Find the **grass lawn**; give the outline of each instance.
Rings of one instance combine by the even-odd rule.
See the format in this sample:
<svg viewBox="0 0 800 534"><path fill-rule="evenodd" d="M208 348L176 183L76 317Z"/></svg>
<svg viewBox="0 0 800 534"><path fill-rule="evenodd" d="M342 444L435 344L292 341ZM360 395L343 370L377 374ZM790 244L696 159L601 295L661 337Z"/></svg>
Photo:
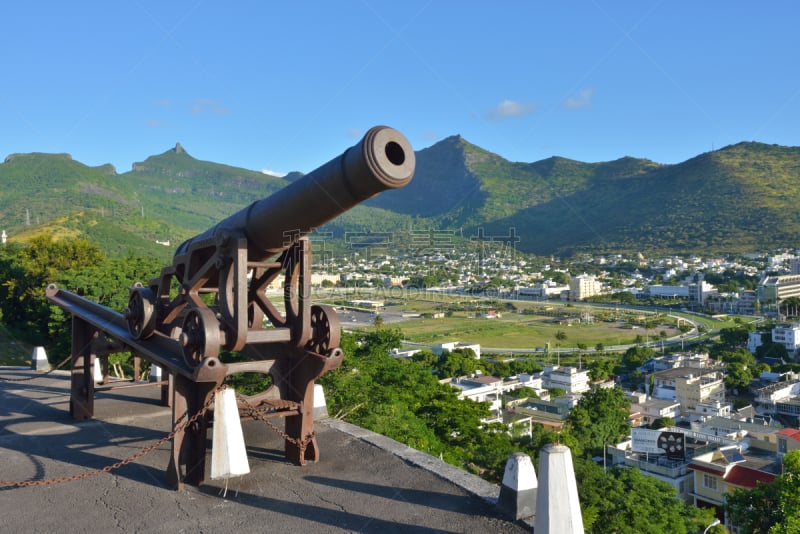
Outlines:
<svg viewBox="0 0 800 534"><path fill-rule="evenodd" d="M552 349L558 344L563 348L575 348L580 342L592 350L599 342L606 346L634 343L637 336L654 340L662 330L670 337L679 334L673 325L659 325L648 331L641 327L633 329L625 323L611 322L596 322L592 324L574 323L566 321L559 321L549 317L514 314L493 319L461 317L457 316L437 319L422 319L392 324L401 330L407 340L426 343L437 343L455 341L478 343L487 347L531 349L544 346L549 342ZM560 341L555 337L559 331L567 336Z"/></svg>

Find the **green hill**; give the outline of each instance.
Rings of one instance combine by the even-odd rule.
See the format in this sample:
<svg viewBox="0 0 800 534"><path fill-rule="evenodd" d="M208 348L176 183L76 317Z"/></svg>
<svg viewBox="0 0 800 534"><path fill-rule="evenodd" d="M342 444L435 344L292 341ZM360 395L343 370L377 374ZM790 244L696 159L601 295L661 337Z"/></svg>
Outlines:
<svg viewBox="0 0 800 534"><path fill-rule="evenodd" d="M626 157L611 162L589 163L554 157L532 163L512 162L474 145L456 135L417 152L417 173L409 187L373 198L320 230L335 240L352 231L390 232L411 229L450 230L465 236L506 236L513 227L521 250L542 254L568 254L579 252L737 253L795 246L800 234L800 213L794 208L800 200L800 148L747 142L706 153L676 165L661 165L648 160ZM129 172L117 174L111 165L89 167L63 154L13 154L0 165L0 227L16 240L47 231L55 235L83 236L101 245L111 256L134 252L170 257L176 245L258 199L270 195L300 175L296 173L284 178L193 158L179 144L172 149L134 164ZM166 248L155 241L171 243Z"/></svg>
<svg viewBox="0 0 800 534"><path fill-rule="evenodd" d="M446 228L462 228L465 235L506 236L513 227L522 250L542 254L569 254L582 251L602 253L644 251L670 253L746 252L794 246L800 235L800 214L793 208L800 199L800 148L750 143L742 143L696 157L676 165L661 165L648 160L626 157L610 162L586 163L555 157L529 164L509 162L458 137L452 137L418 153L418 172L410 187L371 203L396 209Z"/></svg>

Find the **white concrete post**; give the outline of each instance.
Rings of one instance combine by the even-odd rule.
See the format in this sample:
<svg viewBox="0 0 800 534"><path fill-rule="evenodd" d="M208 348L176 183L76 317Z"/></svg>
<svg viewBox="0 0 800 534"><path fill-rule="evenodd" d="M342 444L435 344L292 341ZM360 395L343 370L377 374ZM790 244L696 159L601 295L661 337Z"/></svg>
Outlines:
<svg viewBox="0 0 800 534"><path fill-rule="evenodd" d="M155 364L151 363L149 377L149 382L161 382L163 379L163 373L161 367Z"/></svg>
<svg viewBox="0 0 800 534"><path fill-rule="evenodd" d="M33 350L31 358L31 369L39 371L47 371L51 369L47 356L45 349L41 346L36 346Z"/></svg>
<svg viewBox="0 0 800 534"><path fill-rule="evenodd" d="M530 457L526 453L518 452L511 455L507 461L500 491L498 507L501 511L516 520L533 517L536 511L537 490L538 484L535 471Z"/></svg>
<svg viewBox="0 0 800 534"><path fill-rule="evenodd" d="M314 404L313 409L314 419L323 419L329 416L324 392L323 388L321 384L314 384Z"/></svg>
<svg viewBox="0 0 800 534"><path fill-rule="evenodd" d="M566 446L558 444L550 444L542 448L540 455L539 474L539 486L536 505L536 515L534 525L534 534L583 534L584 531L571 453L570 449Z"/></svg>
<svg viewBox="0 0 800 534"><path fill-rule="evenodd" d="M100 358L96 357L95 356L93 366L93 379L95 383L102 383L104 379L102 367Z"/></svg>

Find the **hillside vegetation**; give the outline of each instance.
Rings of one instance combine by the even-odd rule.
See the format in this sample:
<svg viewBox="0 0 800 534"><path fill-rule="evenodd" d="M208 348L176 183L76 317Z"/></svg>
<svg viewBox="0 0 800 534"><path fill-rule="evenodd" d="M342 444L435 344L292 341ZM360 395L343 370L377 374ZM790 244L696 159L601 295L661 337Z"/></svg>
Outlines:
<svg viewBox="0 0 800 534"><path fill-rule="evenodd" d="M800 200L800 148L750 142L733 145L671 166L629 157L609 162L587 163L556 157L532 163L512 162L474 145L457 135L417 152L417 175L407 188L379 195L320 229L325 239L340 240L348 232L391 232L413 230L451 231L466 238L478 236L520 236L515 246L524 251L541 254L641 252L652 253L740 253L794 246L800 233L800 212L794 208ZM110 255L121 256L129 252L168 257L179 242L202 231L254 201L269 195L300 176L296 173L283 178L194 158L180 146L133 164L131 171L119 174L109 165L89 167L63 154L13 154L0 165L0 227L13 238L25 239L41 233L85 238L97 243ZM169 242L169 246L156 245L156 241Z"/></svg>

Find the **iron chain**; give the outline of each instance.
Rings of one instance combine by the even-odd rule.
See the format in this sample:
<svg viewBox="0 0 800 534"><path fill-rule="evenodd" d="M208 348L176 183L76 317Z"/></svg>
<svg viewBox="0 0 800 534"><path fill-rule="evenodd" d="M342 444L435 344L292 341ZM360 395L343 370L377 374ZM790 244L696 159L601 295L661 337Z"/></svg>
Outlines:
<svg viewBox="0 0 800 534"><path fill-rule="evenodd" d="M243 396L237 394L237 398L240 407L244 407L246 414L258 420L262 421L286 441L298 447L301 459L302 458L308 445L316 436L314 431L302 438L294 438L290 436L284 431L275 426L263 413L255 408L250 404L246 400Z"/></svg>
<svg viewBox="0 0 800 534"><path fill-rule="evenodd" d="M210 395L209 399L203 407L190 418L181 423L177 424L171 432L147 447L135 454L129 457L104 467L69 476L50 479L19 481L6 481L0 480L0 487L22 487L46 485L50 485L86 479L101 473L106 473L131 463L143 457L173 438L176 434L185 430L191 425L195 423L208 412L214 401L214 395ZM228 387L224 385L216 388L215 392Z"/></svg>
<svg viewBox="0 0 800 534"><path fill-rule="evenodd" d="M53 372L60 369L64 366L71 360L72 356L68 356L55 367L41 374L35 375L30 377L22 378L16 378L0 377L0 380L8 382L24 382L43 377L47 376Z"/></svg>

